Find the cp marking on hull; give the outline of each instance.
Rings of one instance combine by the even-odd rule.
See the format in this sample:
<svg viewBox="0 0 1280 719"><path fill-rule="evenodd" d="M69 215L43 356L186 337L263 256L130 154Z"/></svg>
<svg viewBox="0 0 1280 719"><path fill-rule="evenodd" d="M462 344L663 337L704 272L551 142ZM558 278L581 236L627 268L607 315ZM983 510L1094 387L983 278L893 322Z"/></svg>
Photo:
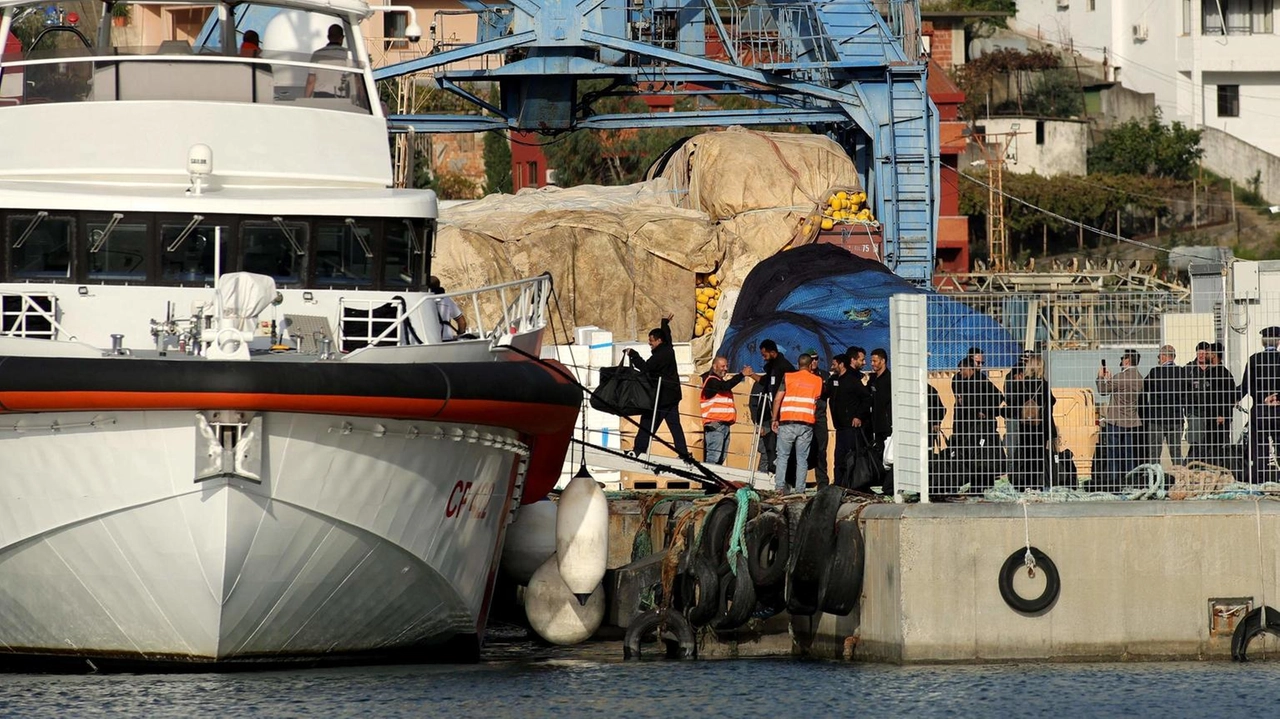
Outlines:
<svg viewBox="0 0 1280 719"><path fill-rule="evenodd" d="M458 480L451 491L446 506L446 517L451 518L461 516L465 513L474 519L484 519L487 515L490 501L493 495L494 489L492 483L483 483L475 486L472 482Z"/></svg>

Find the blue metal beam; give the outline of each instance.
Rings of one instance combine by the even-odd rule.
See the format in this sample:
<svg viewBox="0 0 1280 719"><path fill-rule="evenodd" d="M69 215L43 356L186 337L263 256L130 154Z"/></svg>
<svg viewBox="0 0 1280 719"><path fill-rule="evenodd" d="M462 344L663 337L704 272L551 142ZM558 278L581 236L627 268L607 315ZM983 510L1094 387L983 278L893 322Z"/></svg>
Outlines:
<svg viewBox="0 0 1280 719"><path fill-rule="evenodd" d="M375 69L373 74L375 80L391 79L402 75L411 74L435 67L513 48L532 42L536 39L536 33L527 31L486 42L478 43L448 51L428 55L424 57Z"/></svg>
<svg viewBox="0 0 1280 719"><path fill-rule="evenodd" d="M732 125L759 125L845 123L849 121L847 115L839 110L819 111L796 110L783 108L731 111L701 111L595 115L575 123L578 128L605 130L658 127L710 127Z"/></svg>

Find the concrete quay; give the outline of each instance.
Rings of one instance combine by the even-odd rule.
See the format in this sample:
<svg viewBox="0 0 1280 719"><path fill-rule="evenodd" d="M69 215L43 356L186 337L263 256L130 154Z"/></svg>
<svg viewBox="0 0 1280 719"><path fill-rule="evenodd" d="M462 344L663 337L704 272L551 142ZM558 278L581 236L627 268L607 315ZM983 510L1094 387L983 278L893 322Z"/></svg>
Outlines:
<svg viewBox="0 0 1280 719"><path fill-rule="evenodd" d="M819 658L895 663L1213 659L1230 659L1232 631L1247 611L1264 603L1280 608L1280 502L1247 500L1083 502L1048 504L983 503L874 504L862 513L866 558L861 605L849 616L779 617L719 636L705 629L700 639L700 656L805 655ZM1002 568L1011 554L1025 552L1027 538L1053 561L1060 578L1060 593L1048 608L1033 614L1020 613L1005 603L998 584ZM626 564L639 518L636 501L612 501L611 569ZM1032 581L1019 566L1012 586L1024 598L1039 595L1044 585L1043 568ZM660 507L653 518L653 549L661 550L665 512ZM612 600L609 623L625 627L627 611Z"/></svg>

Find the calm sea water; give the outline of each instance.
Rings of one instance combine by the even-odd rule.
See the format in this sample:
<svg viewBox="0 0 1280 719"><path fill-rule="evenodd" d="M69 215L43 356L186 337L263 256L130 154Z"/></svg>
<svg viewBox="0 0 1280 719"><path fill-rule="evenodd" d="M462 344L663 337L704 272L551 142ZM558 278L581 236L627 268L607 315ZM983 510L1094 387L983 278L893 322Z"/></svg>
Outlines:
<svg viewBox="0 0 1280 719"><path fill-rule="evenodd" d="M599 644L585 649L501 651L479 664L328 669L212 675L11 675L0 677L0 716L39 717L135 716L140 717L542 717L593 716L716 717L798 719L810 717L1108 717L1266 717L1279 715L1280 663L1050 664L900 667L774 659L622 663L616 644Z"/></svg>

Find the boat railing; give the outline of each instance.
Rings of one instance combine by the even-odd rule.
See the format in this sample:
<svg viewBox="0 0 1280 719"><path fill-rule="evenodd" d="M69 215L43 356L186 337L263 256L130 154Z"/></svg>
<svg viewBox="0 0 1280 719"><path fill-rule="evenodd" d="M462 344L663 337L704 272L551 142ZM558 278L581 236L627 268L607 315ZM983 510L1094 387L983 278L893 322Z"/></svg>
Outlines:
<svg viewBox="0 0 1280 719"><path fill-rule="evenodd" d="M211 54L147 53L145 48L136 53L121 50L117 53L95 55L84 49L30 53L24 58L5 55L0 67L5 73L21 73L20 95L0 97L0 106L77 102L130 101L212 101L310 107L368 113L372 111L364 86L364 66L312 62L309 56L296 53L277 53L270 57L254 58Z"/></svg>
<svg viewBox="0 0 1280 719"><path fill-rule="evenodd" d="M56 295L42 293L0 292L0 335L25 338L57 340L60 334L72 341L77 340L57 321L58 307L58 299Z"/></svg>
<svg viewBox="0 0 1280 719"><path fill-rule="evenodd" d="M370 321L370 325L386 323L379 334L367 339L367 345L399 344L398 338L405 334L404 324L419 313L427 303L436 303L445 298L452 299L464 313L475 319L476 328L493 327L467 339L486 340L494 347L509 345L513 337L542 329L546 323L546 308L553 281L548 272L538 276L484 287L479 289L429 295L421 298L414 305L406 305L396 319L378 318ZM497 322L485 324L484 319L497 314Z"/></svg>

